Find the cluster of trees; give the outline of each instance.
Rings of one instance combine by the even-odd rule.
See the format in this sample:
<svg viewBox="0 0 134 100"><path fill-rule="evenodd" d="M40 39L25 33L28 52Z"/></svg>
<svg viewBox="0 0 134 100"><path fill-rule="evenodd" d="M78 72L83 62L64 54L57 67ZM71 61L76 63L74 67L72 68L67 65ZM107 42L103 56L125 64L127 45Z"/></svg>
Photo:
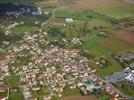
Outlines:
<svg viewBox="0 0 134 100"><path fill-rule="evenodd" d="M63 36L64 35L60 28L56 27L53 27L49 29L48 33L53 36Z"/></svg>
<svg viewBox="0 0 134 100"><path fill-rule="evenodd" d="M29 12L30 15L31 11L37 10L35 9L37 8L29 6L21 4L17 5L14 4L10 2L9 2L7 3L0 4L0 9L1 11L0 16L5 16L5 13L8 12L18 11L22 11L23 12L22 8L26 10L26 12L28 15L28 12ZM25 9L29 9L30 10L28 11Z"/></svg>
<svg viewBox="0 0 134 100"><path fill-rule="evenodd" d="M87 57L87 59L90 59L88 60L93 59L95 58L95 56L90 54L88 51L84 50L80 50L79 53L81 56Z"/></svg>
<svg viewBox="0 0 134 100"><path fill-rule="evenodd" d="M119 55L112 55L112 58L116 60L116 62L117 60L119 64L124 68L128 67L129 66L129 62L125 59L123 59L123 56Z"/></svg>
<svg viewBox="0 0 134 100"><path fill-rule="evenodd" d="M115 85L118 89L119 87L119 91L120 90L126 94L130 96L134 96L134 84L132 82L125 80L123 81L122 81L119 83Z"/></svg>

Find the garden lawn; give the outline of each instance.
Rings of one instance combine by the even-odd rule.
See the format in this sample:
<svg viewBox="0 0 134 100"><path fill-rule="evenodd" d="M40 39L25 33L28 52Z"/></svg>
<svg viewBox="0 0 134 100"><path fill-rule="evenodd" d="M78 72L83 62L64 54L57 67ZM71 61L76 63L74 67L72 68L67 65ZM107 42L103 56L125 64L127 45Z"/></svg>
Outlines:
<svg viewBox="0 0 134 100"><path fill-rule="evenodd" d="M7 82L8 82L10 86L16 87L19 86L20 76L18 75L12 75L8 78Z"/></svg>

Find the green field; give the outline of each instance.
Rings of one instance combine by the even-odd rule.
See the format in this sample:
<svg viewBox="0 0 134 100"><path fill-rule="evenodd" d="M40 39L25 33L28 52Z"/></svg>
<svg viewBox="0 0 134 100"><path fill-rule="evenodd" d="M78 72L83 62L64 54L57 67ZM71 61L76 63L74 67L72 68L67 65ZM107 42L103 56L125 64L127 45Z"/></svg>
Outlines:
<svg viewBox="0 0 134 100"><path fill-rule="evenodd" d="M76 89L70 89L68 85L67 87L64 88L63 97L70 96L77 96L81 95L79 89L75 88Z"/></svg>
<svg viewBox="0 0 134 100"><path fill-rule="evenodd" d="M130 5L132 6L128 5L117 5L119 6L114 5L116 6L102 8L93 9L93 11L95 11L102 14L113 17L117 18L128 17L134 16L134 6Z"/></svg>
<svg viewBox="0 0 134 100"><path fill-rule="evenodd" d="M9 100L24 100L23 94L21 93L12 93L9 98Z"/></svg>
<svg viewBox="0 0 134 100"><path fill-rule="evenodd" d="M48 88L49 87L45 86L43 87L38 91L32 91L33 96L36 97L41 98L38 100L43 100L43 96L49 94L50 93Z"/></svg>
<svg viewBox="0 0 134 100"><path fill-rule="evenodd" d="M20 78L20 76L18 75L14 75L10 76L7 80L7 82L8 82L10 86L16 87L19 86Z"/></svg>
<svg viewBox="0 0 134 100"><path fill-rule="evenodd" d="M24 26L22 27L16 27L11 29L12 32L16 34L21 34L25 32L33 32L37 30L37 27L30 27L26 26L28 27Z"/></svg>
<svg viewBox="0 0 134 100"><path fill-rule="evenodd" d="M110 23L105 21L101 19L91 19L93 20L89 21L89 26L87 26L91 28L96 27L100 27L100 26L109 28L112 27L112 23L111 25Z"/></svg>
<svg viewBox="0 0 134 100"><path fill-rule="evenodd" d="M98 43L98 41L99 41L104 38L102 38L102 37L95 34L96 35L92 35L83 43L82 48L88 51L92 54L99 56L104 56L109 55L113 52L111 50L105 47Z"/></svg>
<svg viewBox="0 0 134 100"><path fill-rule="evenodd" d="M60 18L73 17L71 16L76 14L76 10L75 12L74 10L63 7L61 7L57 9L56 10L54 14L55 17Z"/></svg>
<svg viewBox="0 0 134 100"><path fill-rule="evenodd" d="M123 69L120 64L115 61L111 58L107 60L109 60L108 66L107 66L100 68L99 67L94 64L96 63L91 63L91 67L90 65L91 68L96 69L98 75L102 77L105 77L112 74L112 73L120 71Z"/></svg>

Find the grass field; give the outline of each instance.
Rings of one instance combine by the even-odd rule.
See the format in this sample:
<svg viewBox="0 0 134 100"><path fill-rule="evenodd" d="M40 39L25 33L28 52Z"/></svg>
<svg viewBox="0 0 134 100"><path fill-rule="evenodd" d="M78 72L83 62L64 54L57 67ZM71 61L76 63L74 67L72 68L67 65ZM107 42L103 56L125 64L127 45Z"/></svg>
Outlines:
<svg viewBox="0 0 134 100"><path fill-rule="evenodd" d="M11 29L12 32L16 34L21 34L25 32L33 32L37 30L37 27L28 27L24 26L22 27L16 27Z"/></svg>
<svg viewBox="0 0 134 100"><path fill-rule="evenodd" d="M43 100L43 96L49 94L50 93L48 88L46 87L48 86L46 86L42 87L39 91L32 91L33 97L38 97L40 99L38 100Z"/></svg>
<svg viewBox="0 0 134 100"><path fill-rule="evenodd" d="M19 86L20 78L20 76L18 75L14 75L10 76L7 80L7 82L8 82L10 86L16 87Z"/></svg>
<svg viewBox="0 0 134 100"><path fill-rule="evenodd" d="M101 19L91 19L93 20L89 21L89 26L92 30L93 27L100 27L100 26L109 28L113 26L108 22L105 21Z"/></svg>
<svg viewBox="0 0 134 100"><path fill-rule="evenodd" d="M97 70L97 74L102 77L105 77L112 74L112 73L117 72L123 69L120 65L120 64L115 61L111 58L108 60L110 61L108 65L108 66L101 68L98 67L94 64L96 63L91 63L91 66L90 67Z"/></svg>
<svg viewBox="0 0 134 100"><path fill-rule="evenodd" d="M64 88L63 97L70 96L77 96L81 95L79 90L77 88L75 89L70 89L68 86Z"/></svg>
<svg viewBox="0 0 134 100"><path fill-rule="evenodd" d="M51 100L64 100L65 97L72 96L81 96L79 89L75 88L76 89L70 89L69 86L66 86L64 89L63 96L59 98L60 97L54 96L53 95Z"/></svg>
<svg viewBox="0 0 134 100"><path fill-rule="evenodd" d="M23 94L21 93L12 93L9 98L9 100L24 100Z"/></svg>
<svg viewBox="0 0 134 100"><path fill-rule="evenodd" d="M97 56L104 56L109 55L113 52L111 50L105 47L98 43L98 41L103 40L102 37L99 36L95 34L95 35L90 36L87 41L86 40L84 44L83 42L82 48L87 50L91 53Z"/></svg>
<svg viewBox="0 0 134 100"><path fill-rule="evenodd" d="M61 7L57 9L56 8L55 15L53 15L57 18L64 18L71 17L72 18L75 14L76 16L76 11L75 11L72 9L67 8L65 7Z"/></svg>

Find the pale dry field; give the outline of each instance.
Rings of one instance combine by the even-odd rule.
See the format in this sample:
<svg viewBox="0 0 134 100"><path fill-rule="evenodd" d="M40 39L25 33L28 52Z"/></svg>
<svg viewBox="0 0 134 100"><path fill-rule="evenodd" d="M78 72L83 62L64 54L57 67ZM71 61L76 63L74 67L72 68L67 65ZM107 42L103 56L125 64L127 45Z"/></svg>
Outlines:
<svg viewBox="0 0 134 100"><path fill-rule="evenodd" d="M131 3L129 4L134 4L134 0L62 0L64 6L77 10L85 10L97 8L101 8L106 7L115 6L122 5L127 3L127 4Z"/></svg>

